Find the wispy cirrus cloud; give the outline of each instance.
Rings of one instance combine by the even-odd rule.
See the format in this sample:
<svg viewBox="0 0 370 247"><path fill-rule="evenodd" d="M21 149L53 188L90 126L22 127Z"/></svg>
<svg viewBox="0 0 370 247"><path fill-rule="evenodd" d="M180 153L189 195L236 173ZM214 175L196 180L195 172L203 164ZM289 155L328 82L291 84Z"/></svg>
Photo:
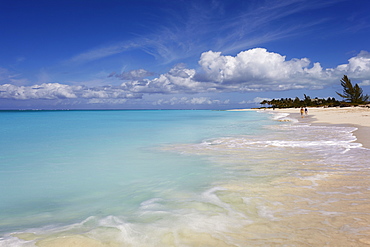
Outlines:
<svg viewBox="0 0 370 247"><path fill-rule="evenodd" d="M159 62L164 64L191 57L197 57L201 53L209 49L225 52L236 52L245 49L258 46L262 44L311 31L315 27L329 20L328 18L306 20L299 22L293 19L283 24L279 24L281 20L306 11L326 7L339 1L306 1L298 0L276 1L255 2L254 6L247 8L242 6L238 9L233 8L233 13L229 13L228 5L241 3L233 2L213 1L212 5L199 2L192 2L188 5L180 5L188 10L179 12L174 9L167 10L166 16L162 17L162 22L150 31L137 33L135 39L128 40L95 48L79 54L69 59L67 63L84 63L112 56L136 49L143 51L152 56Z"/></svg>
<svg viewBox="0 0 370 247"><path fill-rule="evenodd" d="M29 81L20 74L10 70L9 69L0 67L0 84L3 83L8 83L17 86L19 86L27 84Z"/></svg>
<svg viewBox="0 0 370 247"><path fill-rule="evenodd" d="M223 21L217 30L223 35L218 37L218 47L215 49L223 52L234 52L253 47L270 42L283 39L289 37L301 35L305 33L307 34L314 31L316 27L320 29L320 25L331 20L327 16L320 19L311 19L299 20L290 17L304 12L329 6L339 1L306 1L298 0L276 1L270 0L268 1L263 1L263 4L255 4L254 8L245 11L241 11L235 15L232 19Z"/></svg>
<svg viewBox="0 0 370 247"><path fill-rule="evenodd" d="M112 45L104 46L96 48L94 48L88 51L79 54L73 57L66 61L64 62L67 63L84 63L96 60L107 57L127 51L131 49L134 49L141 46L138 44L131 42L123 42Z"/></svg>

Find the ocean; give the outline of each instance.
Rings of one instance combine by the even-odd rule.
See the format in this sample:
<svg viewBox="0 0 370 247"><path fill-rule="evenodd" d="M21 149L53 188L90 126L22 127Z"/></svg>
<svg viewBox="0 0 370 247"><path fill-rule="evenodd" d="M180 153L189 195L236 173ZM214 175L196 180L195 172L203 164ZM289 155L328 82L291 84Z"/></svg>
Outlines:
<svg viewBox="0 0 370 247"><path fill-rule="evenodd" d="M315 125L290 118L287 114L261 111L159 110L106 110L102 111L0 111L0 246L201 246L365 246L370 244L370 200L369 164L370 150L362 147L353 134L355 127Z"/></svg>

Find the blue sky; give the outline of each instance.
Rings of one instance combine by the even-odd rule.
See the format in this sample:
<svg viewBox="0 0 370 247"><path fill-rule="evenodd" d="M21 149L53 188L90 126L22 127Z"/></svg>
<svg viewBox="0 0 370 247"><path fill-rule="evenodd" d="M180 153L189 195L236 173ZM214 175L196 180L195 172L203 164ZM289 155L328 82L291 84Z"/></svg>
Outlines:
<svg viewBox="0 0 370 247"><path fill-rule="evenodd" d="M335 92L341 91L340 80L344 74L363 88L365 93L370 94L370 1L364 0L231 0L227 1L215 0L103 0L52 0L2 0L0 4L0 109L222 109L255 107L263 99L281 98L308 95L312 97L338 97Z"/></svg>

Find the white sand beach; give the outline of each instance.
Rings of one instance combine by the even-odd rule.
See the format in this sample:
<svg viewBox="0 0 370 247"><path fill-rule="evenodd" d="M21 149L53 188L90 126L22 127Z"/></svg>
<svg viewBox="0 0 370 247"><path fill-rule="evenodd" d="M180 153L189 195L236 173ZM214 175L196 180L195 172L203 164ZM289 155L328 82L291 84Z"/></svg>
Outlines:
<svg viewBox="0 0 370 247"><path fill-rule="evenodd" d="M370 232L368 227L368 223L370 219L368 214L370 197L369 188L370 184L368 179L369 173L368 169L359 169L348 166L341 166L337 164L338 160L329 166L313 165L306 169L314 172L312 174L301 172L300 175L305 179L296 179L292 175L284 181L279 181L281 196L287 196L284 200L284 210L280 208L281 212L286 212L295 207L299 208L306 213L292 217L285 222L286 225L294 225L297 229L299 238L307 240L307 246L369 246L370 244ZM358 142L362 144L364 148L370 148L370 108L364 107L348 107L346 108L308 108L308 114L301 116L299 108L279 109L265 109L269 111L289 113L291 117L303 122L307 122L316 125L323 125L352 126L358 128L354 133ZM315 181L316 185L314 190L307 189L304 185L304 181L309 182L310 176L315 177L324 177ZM368 164L366 159L353 163L359 166ZM326 213L321 215L308 210L313 208ZM351 228L362 229L358 231L347 231ZM321 232L327 226L331 227L330 231L325 230ZM328 245L327 238L329 235L332 239ZM292 200L291 195L301 200ZM305 244L300 243L296 246L306 246ZM304 235L313 236L307 239ZM348 159L345 163L351 163ZM308 224L311 228L307 228Z"/></svg>
<svg viewBox="0 0 370 247"><path fill-rule="evenodd" d="M366 107L346 107L342 108L336 107L327 108L321 107L312 107L308 108L308 114L301 117L300 114L300 108L294 108L274 109L276 110L269 109L265 109L268 111L272 111L290 113L292 117L294 117L302 121L310 121L315 124L323 124L346 125L353 126L359 129L354 132L358 142L362 144L365 148L370 148L370 108ZM254 111L257 109L234 109L233 111Z"/></svg>
<svg viewBox="0 0 370 247"><path fill-rule="evenodd" d="M313 123L322 124L348 125L354 126L358 128L354 133L360 143L366 148L370 148L370 108L364 107L357 107L335 108L319 108L308 108L308 115L302 118L309 118ZM275 111L279 111L289 113L298 114L296 115L292 115L301 119L301 116L299 116L300 108L290 108L288 109L275 109Z"/></svg>

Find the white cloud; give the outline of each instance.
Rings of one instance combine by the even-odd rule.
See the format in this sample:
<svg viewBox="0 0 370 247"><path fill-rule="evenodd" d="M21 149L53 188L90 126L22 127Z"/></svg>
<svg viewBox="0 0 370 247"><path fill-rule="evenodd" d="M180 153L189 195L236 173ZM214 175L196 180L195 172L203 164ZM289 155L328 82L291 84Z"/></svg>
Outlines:
<svg viewBox="0 0 370 247"><path fill-rule="evenodd" d="M370 86L370 80L364 80L360 83L358 84L361 86Z"/></svg>
<svg viewBox="0 0 370 247"><path fill-rule="evenodd" d="M256 48L241 52L235 56L225 56L218 52L209 51L202 54L200 58L199 63L201 70L197 73L195 69L188 69L182 64L177 65L167 73L163 74L152 80L146 79L127 81L121 84L122 88L129 91L139 93L161 93L165 94L176 93L226 92L239 91L251 92L296 89L320 89L338 79L334 72L334 69L323 69L319 63L315 63L311 66L310 60L306 58L286 60L286 57L277 53L269 52L265 49L261 48Z"/></svg>
<svg viewBox="0 0 370 247"><path fill-rule="evenodd" d="M77 96L73 91L78 90L82 87L78 86L70 86L57 83L43 83L45 84L30 86L17 86L9 84L0 85L0 98L15 99L21 100L36 99L58 99L77 98Z"/></svg>
<svg viewBox="0 0 370 247"><path fill-rule="evenodd" d="M153 103L153 105L209 105L218 104L216 105L224 104L228 104L229 102L229 100L223 100L225 101L217 100L213 100L208 97L190 97L192 98L184 97L179 97L181 98L176 97L172 97L172 98L167 100L163 99L160 99Z"/></svg>
<svg viewBox="0 0 370 247"><path fill-rule="evenodd" d="M109 87L108 86L106 87L98 88L100 87L94 88L87 88L81 91L81 97L90 99L93 98L107 99L112 98L116 99L117 98L127 98L128 95L130 95L132 94L128 92L119 88Z"/></svg>
<svg viewBox="0 0 370 247"><path fill-rule="evenodd" d="M140 78L151 73L143 69L135 70L128 72L122 77L134 79L126 80L119 86L92 86L89 82L90 87L76 85L68 85L56 83L47 83L31 86L18 86L11 81L16 78L7 70L0 67L0 79L8 82L0 86L0 98L25 100L30 99L93 99L90 103L102 102L111 99L119 99L123 101L131 99L141 99L144 94L185 94L223 92L258 92L297 89L319 89L334 83L338 83L341 77L345 74L355 81L362 81L359 85L369 85L370 69L370 54L364 51L349 59L348 63L340 65L335 68L322 68L319 62L312 64L308 58L298 58L287 60L285 56L260 48L256 48L241 52L235 56L226 56L218 52L209 51L202 54L199 61L200 70L186 68L185 64L178 64L167 72L153 79ZM181 98L174 98L170 100L158 100L156 104L223 104L226 102L216 101L205 97ZM104 73L105 80L110 77L111 82L117 81L117 77ZM258 103L264 99L256 98L252 103ZM98 83L107 82L100 78Z"/></svg>
<svg viewBox="0 0 370 247"><path fill-rule="evenodd" d="M138 80L147 77L155 75L155 73L147 71L148 70L141 69L137 69L139 70L132 70L127 72L123 72L120 74L111 73L109 76L110 77L114 76L123 80Z"/></svg>
<svg viewBox="0 0 370 247"><path fill-rule="evenodd" d="M93 99L89 99L88 102L90 104L107 104L112 105L123 104L127 102L127 99L103 99L91 98Z"/></svg>
<svg viewBox="0 0 370 247"><path fill-rule="evenodd" d="M187 69L183 64L179 64L172 68L168 73L159 75L160 76L151 80L145 79L139 80L135 80L122 83L121 86L127 90L134 92L141 93L162 93L166 94L173 93L193 93L203 91L201 83L194 80L193 78L196 73L194 69Z"/></svg>
<svg viewBox="0 0 370 247"><path fill-rule="evenodd" d="M269 52L265 49L261 48L256 48L241 52L235 56L224 56L219 52L208 51L202 54L199 63L204 72L201 78L206 81L214 82L226 89L226 88L233 89L237 85L237 90L248 91L285 90L289 89L314 88L320 88L329 83L330 75L330 71L323 70L320 64L316 63L310 68L310 60L306 58L286 60L286 57L277 53Z"/></svg>
<svg viewBox="0 0 370 247"><path fill-rule="evenodd" d="M89 88L82 86L74 86L56 83L45 83L40 85L26 86L18 86L7 84L0 85L0 98L9 99L23 100L36 99L44 99L48 100L59 99L75 99L79 98L86 99L133 99L141 98L143 94L137 93L133 93L120 88L108 86L104 87L99 87Z"/></svg>
<svg viewBox="0 0 370 247"><path fill-rule="evenodd" d="M357 56L350 58L348 64L343 64L338 66L336 69L339 72L343 72L341 73L346 74L351 78L362 80L367 79L370 77L370 53L366 51L361 51Z"/></svg>

